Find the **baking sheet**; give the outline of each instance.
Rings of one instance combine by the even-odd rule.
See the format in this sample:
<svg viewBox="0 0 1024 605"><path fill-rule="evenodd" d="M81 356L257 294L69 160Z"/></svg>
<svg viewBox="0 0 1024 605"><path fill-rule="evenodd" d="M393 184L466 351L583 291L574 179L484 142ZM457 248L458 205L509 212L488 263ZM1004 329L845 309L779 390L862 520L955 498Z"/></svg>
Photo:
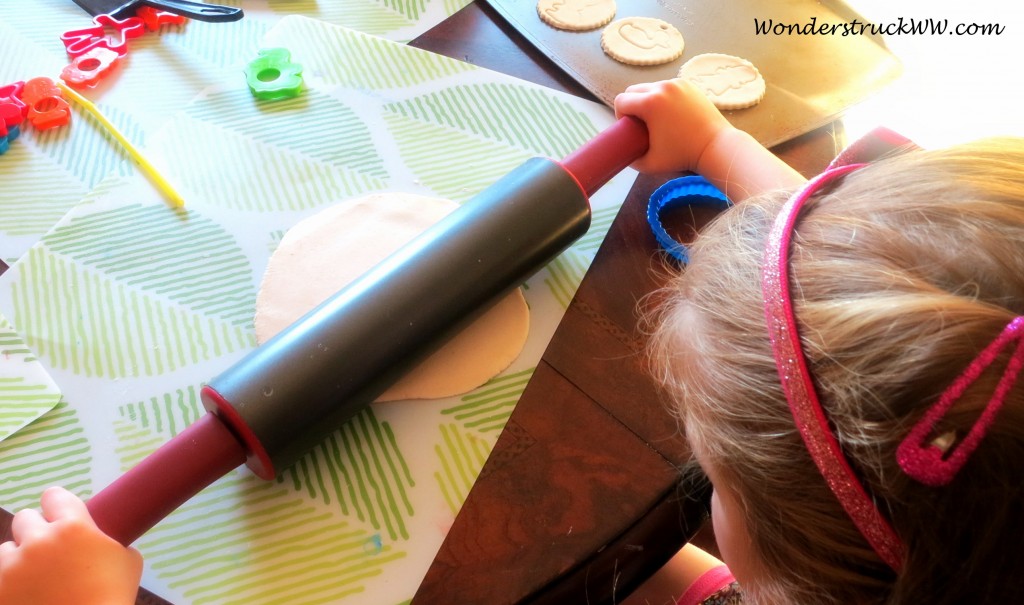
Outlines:
<svg viewBox="0 0 1024 605"><path fill-rule="evenodd" d="M616 20L630 16L656 17L672 24L684 35L684 54L677 60L658 66L628 66L612 59L603 53L600 42L602 28L584 32L569 32L556 29L540 21L534 0L487 0L506 20L565 71L610 107L616 95L632 84L674 78L685 61L700 53L715 52L741 56L753 62L767 79L767 93L761 104L748 109L724 112L734 125L748 132L766 146L772 146L812 130L835 119L844 110L896 78L901 70L898 60L887 50L881 37L866 35L842 35L842 29L823 35L780 34L756 35L755 23L807 25L836 24L866 21L842 2L795 0L768 3L761 0L733 0L729 2L648 0L617 0Z"/></svg>

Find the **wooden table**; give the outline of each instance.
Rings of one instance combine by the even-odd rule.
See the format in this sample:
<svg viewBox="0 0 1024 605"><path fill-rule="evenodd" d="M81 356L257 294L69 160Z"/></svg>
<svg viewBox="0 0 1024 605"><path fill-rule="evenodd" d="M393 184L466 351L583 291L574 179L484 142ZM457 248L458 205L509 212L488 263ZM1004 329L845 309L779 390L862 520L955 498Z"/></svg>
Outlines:
<svg viewBox="0 0 1024 605"><path fill-rule="evenodd" d="M414 601L414 605L437 603L566 603L609 603L621 599L665 562L700 526L705 516L704 494L679 492L677 467L689 454L643 365L644 336L637 330L637 302L661 284L665 268L643 216L647 199L656 186L677 175L643 175L637 180L525 392ZM483 2L475 2L409 44L593 100L592 96L525 41ZM836 123L775 148L774 152L807 176L818 173L836 153ZM675 218L678 230L691 233L709 219L711 215L693 215ZM9 539L10 515L0 508L0 541ZM168 602L142 589L136 603L154 605Z"/></svg>
<svg viewBox="0 0 1024 605"><path fill-rule="evenodd" d="M647 199L656 187L678 174L642 175L633 187L516 408L415 598L412 605L449 602L454 594L463 603L595 604L616 603L665 563L701 526L706 514L706 492L679 486L679 467L690 455L645 366L645 336L637 329L638 301L662 285L667 271L645 218ZM588 98L593 98L537 52L485 4L474 3L412 44ZM776 148L776 154L808 176L820 172L837 151L834 124ZM712 217L711 213L675 217L676 232L687 238Z"/></svg>

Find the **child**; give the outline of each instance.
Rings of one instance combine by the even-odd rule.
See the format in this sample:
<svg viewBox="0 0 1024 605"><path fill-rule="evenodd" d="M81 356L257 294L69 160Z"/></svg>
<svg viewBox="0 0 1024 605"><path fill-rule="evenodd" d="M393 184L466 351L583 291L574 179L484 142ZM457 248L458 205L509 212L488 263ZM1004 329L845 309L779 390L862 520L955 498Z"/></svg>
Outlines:
<svg viewBox="0 0 1024 605"><path fill-rule="evenodd" d="M1024 513L1024 385L1015 385L1024 357L1024 140L991 140L938 151L909 151L859 167L835 167L806 184L750 140L729 127L699 93L680 81L632 87L616 101L617 113L640 116L652 134L651 149L636 165L641 170L693 170L711 179L738 204L703 231L690 251L690 265L664 290L652 337L652 357L658 376L671 394L695 456L713 484L712 519L720 552L740 587L720 567L701 577L715 562L687 547L664 573L696 585L681 602L780 604L1024 603L1024 560L1019 549ZM686 590L682 585L655 596L648 585L628 603L661 605Z"/></svg>
<svg viewBox="0 0 1024 605"><path fill-rule="evenodd" d="M729 569L690 545L629 603L660 605L685 593L679 603L817 604L1024 603L1024 560L1017 552L1024 498L1024 388L1013 386L1024 356L1024 148L1022 141L991 141L938 152L913 151L863 167L832 169L806 186L803 178L742 132L733 129L700 93L679 80L632 87L616 101L616 111L644 119L651 135L650 151L634 166L649 172L690 170L706 176L738 204L703 232L690 252L691 263L667 290L651 348L659 376L676 399L689 442L713 485L712 516L718 547ZM0 546L0 602L57 603L63 600L5 600L7 587L24 583L18 551L43 536L44 521L27 516L15 527L15 542ZM97 540L122 593L103 603L128 603L138 581L138 554ZM84 508L67 500L78 526L89 529ZM61 522L43 498L44 515L56 526ZM52 565L36 563L35 572L52 572Z"/></svg>
<svg viewBox="0 0 1024 605"><path fill-rule="evenodd" d="M11 522L12 541L0 543L0 605L53 605L73 603L77 605L131 605L135 602L142 571L142 557L136 549L124 547L98 530L81 499L62 488L48 488L41 497L41 513L31 509L19 511Z"/></svg>

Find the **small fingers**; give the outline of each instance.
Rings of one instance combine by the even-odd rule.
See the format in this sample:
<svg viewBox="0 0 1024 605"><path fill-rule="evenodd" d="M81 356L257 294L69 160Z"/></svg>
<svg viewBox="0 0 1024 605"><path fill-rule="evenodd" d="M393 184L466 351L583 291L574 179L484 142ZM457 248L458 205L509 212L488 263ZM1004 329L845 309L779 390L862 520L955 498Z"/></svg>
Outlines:
<svg viewBox="0 0 1024 605"><path fill-rule="evenodd" d="M652 91L680 85L684 80L678 77L651 82L647 82L634 84L627 87L624 92L636 92L640 93Z"/></svg>
<svg viewBox="0 0 1024 605"><path fill-rule="evenodd" d="M641 93L649 91L656 83L640 83L628 86L623 92L630 93Z"/></svg>
<svg viewBox="0 0 1024 605"><path fill-rule="evenodd" d="M614 103L617 117L624 115L646 115L652 112L661 110L667 105L678 103L677 99L684 90L682 81L677 79L632 85L626 88L624 92L617 96Z"/></svg>
<svg viewBox="0 0 1024 605"><path fill-rule="evenodd" d="M82 521L92 526L94 523L84 502L71 492L61 487L50 487L42 495L40 504L44 518L51 522L62 519Z"/></svg>
<svg viewBox="0 0 1024 605"><path fill-rule="evenodd" d="M626 115L631 115L643 119L645 115L649 113L650 109L650 100L652 95L650 90L636 90L628 90L617 95L613 102L616 118L620 118Z"/></svg>
<svg viewBox="0 0 1024 605"><path fill-rule="evenodd" d="M0 576L4 575L5 567L9 568L15 560L17 548L17 545L12 541L7 541L0 543Z"/></svg>
<svg viewBox="0 0 1024 605"><path fill-rule="evenodd" d="M36 537L46 532L46 528L47 522L39 512L33 509L25 509L15 513L11 526L11 533L13 540L16 545L20 545L27 541L31 541Z"/></svg>
<svg viewBox="0 0 1024 605"><path fill-rule="evenodd" d="M141 576L143 569L144 559L140 551L133 547L126 547L130 561L132 562L138 576Z"/></svg>

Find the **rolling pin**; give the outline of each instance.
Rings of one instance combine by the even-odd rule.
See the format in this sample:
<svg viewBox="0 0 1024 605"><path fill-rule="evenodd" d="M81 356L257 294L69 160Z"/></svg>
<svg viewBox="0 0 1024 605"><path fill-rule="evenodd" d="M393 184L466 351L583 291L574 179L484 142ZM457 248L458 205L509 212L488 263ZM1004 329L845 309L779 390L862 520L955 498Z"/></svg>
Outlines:
<svg viewBox="0 0 1024 605"><path fill-rule="evenodd" d="M561 161L533 157L465 203L461 207L213 379L201 389L201 401L207 413L86 502L100 530L127 546L204 488L244 463L260 478L270 480L337 429L489 307L524 282L589 230L591 216L589 197L620 171L647 152L648 136L642 121L623 117Z"/></svg>

